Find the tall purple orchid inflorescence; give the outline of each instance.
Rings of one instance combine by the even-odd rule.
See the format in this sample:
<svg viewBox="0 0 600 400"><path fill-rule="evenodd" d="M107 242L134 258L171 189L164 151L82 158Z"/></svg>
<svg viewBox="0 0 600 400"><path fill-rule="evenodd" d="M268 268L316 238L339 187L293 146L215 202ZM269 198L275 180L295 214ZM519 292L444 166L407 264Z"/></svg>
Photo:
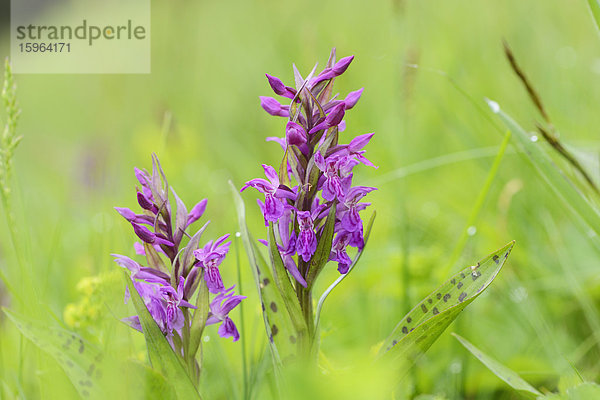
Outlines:
<svg viewBox="0 0 600 400"><path fill-rule="evenodd" d="M200 336L205 325L219 324L218 334L223 338L232 337L235 342L241 336L228 314L246 297L233 294L233 287L225 289L219 269L229 250L228 235L207 242L203 247L199 247L201 235L207 227L208 222L191 237L186 231L203 216L207 203L206 199L200 201L189 211L168 183L158 160L154 155L152 175L135 167L135 174L140 186L136 188L137 201L142 211L138 214L127 208L115 208L131 225L135 234L140 241L134 243L135 252L140 256L145 256L146 262L141 263L123 255L113 254L116 263L129 271L133 285L143 300L150 314L174 350L196 367L194 373L199 374L199 369L195 357L200 345ZM140 319L137 315L123 319L132 327L142 331ZM172 211L169 199L169 188L176 203L176 211ZM127 289L126 302L131 297ZM215 295L211 303L209 293ZM196 293L195 302L191 302Z"/></svg>
<svg viewBox="0 0 600 400"><path fill-rule="evenodd" d="M303 334L311 343L315 332L311 291L318 276L328 261L334 261L340 274L346 274L353 263L348 251L360 255L365 245L364 226L360 212L370 205L361 200L376 187L353 185L353 171L356 166L363 165L377 168L365 156L365 147L373 136L373 132L352 137L346 132L345 113L355 106L362 94L363 89L352 91L343 99L333 93L333 81L345 72L354 57L345 57L336 62L334 48L324 70L315 75L316 68L304 79L294 65L295 87L286 86L279 78L266 74L268 83L276 94L284 98L290 104L282 104L273 97L261 97L261 105L268 114L287 118L284 138L272 137L266 140L279 143L284 153L283 160L278 167L262 164L267 179L259 178L248 181L242 189L254 188L265 196L257 201L269 232L269 239L260 241L270 248L273 271L280 291L284 292L288 284L277 278L277 263L283 264L292 283L308 334ZM287 304L291 314L298 305Z"/></svg>

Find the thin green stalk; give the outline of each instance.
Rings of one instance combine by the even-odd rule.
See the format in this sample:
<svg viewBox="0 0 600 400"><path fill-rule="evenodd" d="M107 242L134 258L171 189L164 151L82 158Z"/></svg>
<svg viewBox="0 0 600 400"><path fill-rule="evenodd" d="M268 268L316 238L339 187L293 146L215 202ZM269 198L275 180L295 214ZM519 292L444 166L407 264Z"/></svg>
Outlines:
<svg viewBox="0 0 600 400"><path fill-rule="evenodd" d="M550 239L558 257L558 262L564 274L568 281L573 296L579 304L580 307L595 339L595 343L600 351L600 316L593 301L585 291L580 282L576 278L572 270L567 267L570 258L565 252L566 247L560 235L556 234L559 230L551 216L547 215L545 219L546 230L549 234Z"/></svg>
<svg viewBox="0 0 600 400"><path fill-rule="evenodd" d="M467 220L467 222L449 259L449 261L442 273L442 277L449 275L452 269L458 260L463 251L469 236L468 231L469 227L474 226L480 213L484 203L490 190L508 145L511 137L510 131L507 131L502 142L499 150L492 166L489 171L483 186L477 197L474 205Z"/></svg>
<svg viewBox="0 0 600 400"><path fill-rule="evenodd" d="M241 302L239 305L241 336L242 369L243 377L243 399L250 399L249 395L250 393L248 385L248 377L247 358L246 351L245 330L246 332L245 325L243 307L244 302ZM239 243L241 233L236 233L234 243L236 255L236 261L238 280L238 291L243 294L241 271L241 265Z"/></svg>

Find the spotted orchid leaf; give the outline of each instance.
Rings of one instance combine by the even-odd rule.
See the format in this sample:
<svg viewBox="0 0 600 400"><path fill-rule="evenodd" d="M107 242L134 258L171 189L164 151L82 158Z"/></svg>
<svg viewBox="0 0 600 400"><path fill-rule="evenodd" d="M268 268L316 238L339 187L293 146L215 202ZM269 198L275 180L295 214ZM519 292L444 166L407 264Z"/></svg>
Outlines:
<svg viewBox="0 0 600 400"><path fill-rule="evenodd" d="M284 265L283 260L277 246L274 233L273 224L271 223L269 227L269 250L274 279L281 295L293 325L298 335L305 335L307 328L293 287L288 275L287 270Z"/></svg>
<svg viewBox="0 0 600 400"><path fill-rule="evenodd" d="M49 326L20 315L7 309L2 309L23 335L43 351L47 353L59 364L82 398L104 398L105 394L98 382L98 378L102 376L102 372L99 367L103 357L101 351L82 337L75 333L56 326Z"/></svg>
<svg viewBox="0 0 600 400"><path fill-rule="evenodd" d="M530 384L524 380L515 372L481 351L467 340L455 333L451 333L459 342L491 371L498 377L514 389L525 398L535 399L542 394Z"/></svg>
<svg viewBox="0 0 600 400"><path fill-rule="evenodd" d="M501 269L509 255L514 245L514 241L486 257L475 265L467 267L430 294L407 314L398 324L386 340L378 353L378 357L391 357L399 362L400 377L404 376L418 357L426 352L465 307L475 300L491 283Z"/></svg>
<svg viewBox="0 0 600 400"><path fill-rule="evenodd" d="M200 399L200 396L193 383L180 357L174 352L163 334L146 307L142 298L132 284L129 278L125 276L133 304L140 321L146 342L147 347L150 360L154 368L158 369L172 385L179 399Z"/></svg>
<svg viewBox="0 0 600 400"><path fill-rule="evenodd" d="M245 205L235 186L230 182L237 210L240 233L255 281L261 304L266 333L269 340L269 347L271 352L273 363L278 371L282 364L288 360L293 359L298 355L298 340L291 320L285 311L285 305L283 299L276 286L270 268L256 246L256 242L250 234L247 227L245 216Z"/></svg>

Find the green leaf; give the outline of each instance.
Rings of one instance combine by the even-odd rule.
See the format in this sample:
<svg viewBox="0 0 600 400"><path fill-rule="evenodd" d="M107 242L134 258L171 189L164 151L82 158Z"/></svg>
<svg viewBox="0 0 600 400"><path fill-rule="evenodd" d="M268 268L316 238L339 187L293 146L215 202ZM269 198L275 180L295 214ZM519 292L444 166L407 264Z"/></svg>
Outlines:
<svg viewBox="0 0 600 400"><path fill-rule="evenodd" d="M75 333L61 328L44 324L30 319L4 308L3 311L25 337L31 341L38 347L56 360L70 380L82 398L105 398L105 394L98 383L98 378L101 374L98 364L102 361L102 354L99 349Z"/></svg>
<svg viewBox="0 0 600 400"><path fill-rule="evenodd" d="M542 395L541 393L530 384L521 378L517 373L505 366L486 354L462 337L455 333L451 334L492 372L498 377L526 398L535 398Z"/></svg>
<svg viewBox="0 0 600 400"><path fill-rule="evenodd" d="M182 273L189 273L195 260L193 253L199 246L199 242L202 235L207 227L209 223L208 221L203 227L196 232L188 242L186 246L180 259L180 266Z"/></svg>
<svg viewBox="0 0 600 400"><path fill-rule="evenodd" d="M310 261L309 269L306 280L308 285L309 290L314 284L319 274L329 259L331 251L336 217L336 205L334 202L331 206L326 222L315 252Z"/></svg>
<svg viewBox="0 0 600 400"><path fill-rule="evenodd" d="M178 398L183 399L201 398L180 358L173 350L147 309L142 298L132 284L130 279L125 274L125 279L128 286L132 301L140 321L146 342L150 359L153 366L161 371L165 377L173 386Z"/></svg>
<svg viewBox="0 0 600 400"><path fill-rule="evenodd" d="M544 151L538 142L532 142L531 138L512 118L502 111L497 103L487 100L490 107L500 118L511 132L519 144L538 173L548 184L552 188L568 209L572 211L592 229L600 236L600 216L596 210L576 188L552 161L548 154Z"/></svg>
<svg viewBox="0 0 600 400"><path fill-rule="evenodd" d="M297 357L299 339L295 335L294 327L287 313L283 312L285 305L282 297L273 281L271 270L258 250L254 240L248 230L245 218L245 208L244 203L236 187L229 181L233 193L238 217L240 233L253 274L261 303L266 333L268 337L272 358L277 371L282 362Z"/></svg>
<svg viewBox="0 0 600 400"><path fill-rule="evenodd" d="M269 248L271 263L273 267L273 275L278 288L295 329L299 337L305 337L307 328L298 300L281 256L278 249L274 233L273 224L269 224Z"/></svg>
<svg viewBox="0 0 600 400"><path fill-rule="evenodd" d="M600 29L600 0L588 0L588 4L597 28Z"/></svg>
<svg viewBox="0 0 600 400"><path fill-rule="evenodd" d="M191 326L189 355L190 353L190 359L188 362L189 369L193 366L194 356L200 346L202 334L204 330L208 316L209 308L209 292L203 275L199 285L199 286L196 304L197 309L194 311Z"/></svg>
<svg viewBox="0 0 600 400"><path fill-rule="evenodd" d="M504 264L514 245L514 240L501 249L491 254L473 266L464 269L430 294L407 314L398 324L384 343L377 357L391 357L399 361L400 377L404 376L418 357L424 354L463 309L473 301L486 289L496 276Z"/></svg>
<svg viewBox="0 0 600 400"><path fill-rule="evenodd" d="M570 400L581 400L600 399L600 385L592 382L586 382L577 386L567 389L566 394L566 398Z"/></svg>
<svg viewBox="0 0 600 400"><path fill-rule="evenodd" d="M123 365L127 370L133 373L136 382L128 382L129 386L133 384L135 386L132 390L136 391L140 398L162 400L176 400L177 398L173 387L170 385L162 374L146 365L136 361L129 360Z"/></svg>

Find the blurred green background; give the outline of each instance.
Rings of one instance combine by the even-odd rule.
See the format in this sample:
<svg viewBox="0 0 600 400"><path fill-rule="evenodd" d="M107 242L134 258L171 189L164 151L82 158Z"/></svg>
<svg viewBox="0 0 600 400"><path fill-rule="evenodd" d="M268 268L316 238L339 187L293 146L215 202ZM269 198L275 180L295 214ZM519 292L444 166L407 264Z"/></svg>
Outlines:
<svg viewBox="0 0 600 400"><path fill-rule="evenodd" d="M24 137L15 158L14 205L30 263L29 271L19 270L5 223L0 226L0 267L11 282L32 278L31 289L20 303L0 287L2 305L73 324L73 307L89 294L79 281L99 274L105 281L118 270L109 253L133 254L133 232L111 207L135 205L133 166L150 168L150 153L157 152L169 181L189 207L205 196L209 201L207 238L237 231L237 221L228 179L240 188L245 181L262 175L261 162L277 166L282 156L279 145L264 142L266 136L283 136L285 120L268 116L260 107L258 95L272 96L264 72L293 83L292 62L306 74L317 60L323 66L332 47L337 47L338 56L356 55L353 64L335 86L342 95L364 86L363 98L347 116L347 139L359 133L376 132L366 154L379 168L356 169L357 183L380 187L369 198L378 214L368 248L355 272L328 298L322 318L323 381L306 385L288 398L341 398L380 398L375 390L383 383L363 362L409 309L444 280L448 272L471 264L514 238L518 242L505 268L487 292L469 308L419 363L395 398L432 394L451 399L511 399L517 395L464 350L448 332L456 331L542 389L553 391L571 379L575 367L587 380L598 380L600 347L581 304L591 304L596 320L600 303L599 251L592 240L573 223L571 215L521 155L509 148L459 260L451 259L502 139L482 99L491 97L530 131L540 118L504 57L500 41L506 39L542 97L563 142L596 161L599 153L600 41L585 1L495 2L406 0L270 2L266 1L190 2L176 0L152 2L152 73L148 75L16 75L19 102L23 111L18 130ZM77 395L56 363L20 337L6 317L0 320L1 378L5 396L19 392L30 399ZM119 276L91 301L99 311L74 328L123 357L143 357L143 338L118 321L133 311L122 304L123 287ZM240 389L240 344L218 339L215 327L206 332L204 390L207 398L238 398ZM246 330L244 339L254 358L265 346L260 310L244 253L240 253ZM254 193L244 192L251 230L257 238L265 236ZM228 283L237 281L235 248L221 270ZM333 265L320 279L317 295L336 277L337 273ZM0 56L9 55L8 29L0 29ZM444 73L475 100L481 111L456 89ZM597 163L591 165L595 178L599 172ZM269 390L258 388L257 399Z"/></svg>

